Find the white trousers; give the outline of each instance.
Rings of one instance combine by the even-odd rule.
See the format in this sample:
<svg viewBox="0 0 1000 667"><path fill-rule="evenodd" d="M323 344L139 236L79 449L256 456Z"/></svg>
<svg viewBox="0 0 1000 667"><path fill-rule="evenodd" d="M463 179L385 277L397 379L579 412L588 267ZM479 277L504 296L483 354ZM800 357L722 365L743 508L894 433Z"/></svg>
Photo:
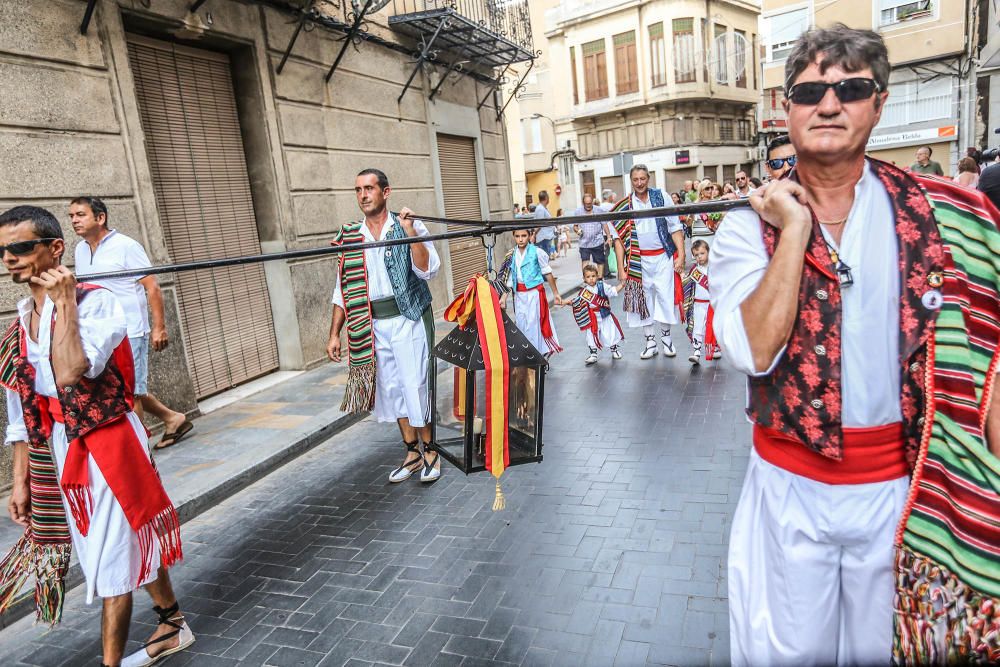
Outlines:
<svg viewBox="0 0 1000 667"><path fill-rule="evenodd" d="M650 316L644 320L636 313L626 312L627 325L631 328L646 326L658 322L665 324L675 324L679 322L679 304L675 302L675 282L673 264L673 258L665 254L641 258L642 278L642 287Z"/></svg>
<svg viewBox="0 0 1000 667"><path fill-rule="evenodd" d="M597 316L598 322L598 335L602 346L606 348L616 345L622 341L623 337L616 324L613 316L602 317L598 312ZM593 348L597 347L593 332L588 329L586 332L588 347Z"/></svg>
<svg viewBox="0 0 1000 667"><path fill-rule="evenodd" d="M128 593L156 579L160 560L159 542L154 538L152 567L149 576L144 582L136 582L142 565L137 533L131 527L122 509L93 458L88 455L88 475L93 501L93 510L87 536L80 535L63 493L62 497L73 546L85 579L87 604L92 604L94 597L112 597ZM57 470L61 478L68 447L64 423L54 422L51 443ZM127 417L136 434L144 455L149 458L146 432L137 416L130 412Z"/></svg>
<svg viewBox="0 0 1000 667"><path fill-rule="evenodd" d="M733 666L818 665L888 665L890 658L892 638L893 564L893 538L910 482L906 476L889 482L849 485L827 485L792 473L768 463L753 450L735 516L730 539L728 571L731 659Z"/></svg>
<svg viewBox="0 0 1000 667"><path fill-rule="evenodd" d="M549 348L541 332L539 293L536 289L523 292L514 291L514 302L515 322L518 328L542 355L549 353ZM550 313L550 323L554 340L558 345L558 338Z"/></svg>
<svg viewBox="0 0 1000 667"><path fill-rule="evenodd" d="M401 418L406 418L411 426L419 428L429 423L428 360L428 342L423 320L414 321L402 316L385 319L373 319L376 360L376 395L374 414L378 422L395 422Z"/></svg>

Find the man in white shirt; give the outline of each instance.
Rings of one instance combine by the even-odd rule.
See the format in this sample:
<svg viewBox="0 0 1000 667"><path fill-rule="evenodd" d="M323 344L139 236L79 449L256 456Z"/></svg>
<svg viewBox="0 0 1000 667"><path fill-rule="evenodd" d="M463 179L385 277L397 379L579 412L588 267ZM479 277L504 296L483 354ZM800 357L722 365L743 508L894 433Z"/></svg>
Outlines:
<svg viewBox="0 0 1000 667"><path fill-rule="evenodd" d="M754 191L750 184L748 175L745 171L741 170L735 173L736 189L737 198L748 198Z"/></svg>
<svg viewBox="0 0 1000 667"><path fill-rule="evenodd" d="M618 267L624 309L629 328L643 327L645 336L645 346L639 358L648 360L658 354L656 336L658 329L665 356L674 357L676 353L671 334L671 325L679 322L683 297L679 274L685 268L685 254L683 225L676 216L667 217L626 219L617 222L611 228ZM645 165L636 164L629 173L634 192L615 207L616 211L660 208L667 205L663 192L656 188L648 188L649 173Z"/></svg>
<svg viewBox="0 0 1000 667"><path fill-rule="evenodd" d="M718 230L711 249L713 324L729 360L749 377L747 411L754 425L753 447L730 538L728 564L731 658L733 665L818 664L855 665L888 663L893 654L894 578L907 576L894 568L894 537L908 493L909 475L923 441L926 385L934 359L928 348L943 299L945 247L927 194L934 180L916 180L888 163L865 159L865 146L885 104L890 67L886 47L878 33L839 26L805 32L785 62L785 109L798 164L789 176L751 193L752 210L731 210ZM913 641L926 648L924 631Z"/></svg>
<svg viewBox="0 0 1000 667"><path fill-rule="evenodd" d="M348 412L372 411L379 422L397 422L406 451L404 463L390 473L389 481L398 484L420 471L420 482L435 482L440 476L440 457L429 449L431 438L429 383L430 353L434 331L431 295L427 284L440 270L440 260L432 242L426 242L345 252L341 256L332 299L333 309L327 352L333 362L342 360L341 334L346 324L349 367L348 381L341 410ZM346 245L407 237L427 236L429 232L423 222L414 218L411 211L404 207L397 216L387 209L387 200L391 193L388 178L381 170L370 168L360 172L356 178L355 193L365 220L345 224L333 243Z"/></svg>
<svg viewBox="0 0 1000 667"><path fill-rule="evenodd" d="M136 412L141 418L144 412L148 412L162 421L165 429L164 435L154 449L163 449L174 445L192 430L193 426L183 413L171 410L148 391L148 365L149 347L158 352L165 349L169 342L165 323L163 299L156 277L151 275L140 278L133 277L94 281L112 292L122 306L128 325L128 335L134 359ZM148 268L151 264L142 245L119 231L108 228L108 211L104 202L97 197L81 196L72 200L69 206L70 221L76 234L82 239L75 248L75 267L77 275L82 278L92 274ZM152 328L149 319L149 311L152 315Z"/></svg>

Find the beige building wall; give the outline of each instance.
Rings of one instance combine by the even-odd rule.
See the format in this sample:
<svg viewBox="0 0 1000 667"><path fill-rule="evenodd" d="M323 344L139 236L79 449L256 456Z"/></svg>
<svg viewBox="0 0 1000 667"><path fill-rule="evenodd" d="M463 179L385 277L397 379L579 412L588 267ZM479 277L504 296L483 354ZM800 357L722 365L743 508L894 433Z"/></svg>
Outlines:
<svg viewBox="0 0 1000 667"><path fill-rule="evenodd" d="M170 263L155 199L125 38L127 30L172 42L182 38L195 47L230 53L261 245L264 252L327 246L342 223L360 217L352 188L357 171L372 165L385 170L392 186L391 207L407 206L429 215L444 216L436 143L437 132L469 136L475 140L483 218L506 216L512 204L505 131L490 104L475 110L484 88L465 75L444 85L433 103L427 100L431 82L421 73L399 104L396 100L413 66L407 55L370 42L350 49L329 84L323 78L340 49L339 35L319 28L302 32L281 75L275 69L294 27L289 16L254 3L216 0L195 14L188 13L189 0L157 0L147 8L130 0L99 0L87 35L79 34L85 3L75 0L23 0L0 3L0 153L5 157L0 176L0 208L26 203L42 205L64 220L69 199L84 193L100 196L109 203L111 225L144 244L154 264ZM302 368L324 362L335 259L313 259L269 264L266 272L282 368ZM151 355L151 391L173 407L194 413L198 406L189 376L173 282L162 278L171 344L166 352ZM452 291L448 247L440 244L443 268L431 285L437 311L445 309ZM0 277L0 315L7 323L25 290ZM371 31L396 42L401 39L385 26L392 4L376 16ZM0 488L9 478L0 470Z"/></svg>

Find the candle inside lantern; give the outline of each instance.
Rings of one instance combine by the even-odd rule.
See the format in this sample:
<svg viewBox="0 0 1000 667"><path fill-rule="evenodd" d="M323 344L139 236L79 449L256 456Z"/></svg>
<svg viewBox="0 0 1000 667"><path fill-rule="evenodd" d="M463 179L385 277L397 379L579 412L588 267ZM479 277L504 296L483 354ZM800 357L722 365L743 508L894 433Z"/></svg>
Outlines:
<svg viewBox="0 0 1000 667"><path fill-rule="evenodd" d="M482 418L476 417L473 422L473 433L477 435L483 433L483 422Z"/></svg>

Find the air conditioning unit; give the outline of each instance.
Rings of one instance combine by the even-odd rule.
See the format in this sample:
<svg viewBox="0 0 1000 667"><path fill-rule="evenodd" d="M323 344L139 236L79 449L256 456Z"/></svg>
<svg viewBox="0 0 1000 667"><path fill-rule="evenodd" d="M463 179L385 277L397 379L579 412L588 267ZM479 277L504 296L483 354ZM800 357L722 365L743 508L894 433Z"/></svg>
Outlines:
<svg viewBox="0 0 1000 667"><path fill-rule="evenodd" d="M755 161L759 161L764 159L764 149L760 147L747 148L747 160L752 162Z"/></svg>

